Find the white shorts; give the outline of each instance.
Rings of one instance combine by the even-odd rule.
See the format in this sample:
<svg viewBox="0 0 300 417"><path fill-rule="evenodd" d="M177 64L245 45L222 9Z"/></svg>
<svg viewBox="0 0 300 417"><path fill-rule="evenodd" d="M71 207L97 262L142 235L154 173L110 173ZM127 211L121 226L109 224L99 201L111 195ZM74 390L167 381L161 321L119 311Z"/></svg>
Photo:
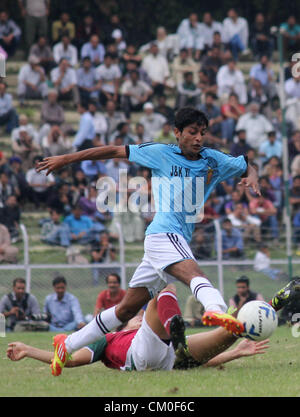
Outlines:
<svg viewBox="0 0 300 417"><path fill-rule="evenodd" d="M180 235L172 233L161 233L155 234L147 235L144 242L144 256L141 263L137 268L132 278L129 283L129 288L143 287L147 288L152 298L162 290L169 283L176 281L176 278L164 271L165 268L170 265L187 259L195 259L189 246L185 239Z"/></svg>
<svg viewBox="0 0 300 417"><path fill-rule="evenodd" d="M147 323L144 315L141 327L140 328L133 339L130 347L127 353L125 365L121 370L135 370L139 371L160 369L163 370L169 370L173 369L175 358L175 354L172 342L168 345L161 340L153 331Z"/></svg>

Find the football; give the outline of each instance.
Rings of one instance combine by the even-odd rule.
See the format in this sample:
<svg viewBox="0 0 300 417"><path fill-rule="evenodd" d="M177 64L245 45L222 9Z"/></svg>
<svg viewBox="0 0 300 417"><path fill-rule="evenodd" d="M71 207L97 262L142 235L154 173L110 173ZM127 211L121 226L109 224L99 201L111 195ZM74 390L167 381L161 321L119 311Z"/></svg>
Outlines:
<svg viewBox="0 0 300 417"><path fill-rule="evenodd" d="M241 335L251 340L259 341L266 339L272 335L278 324L278 318L276 313L274 309L267 303L263 301L250 301L243 306L239 312L237 318L243 323L245 330Z"/></svg>

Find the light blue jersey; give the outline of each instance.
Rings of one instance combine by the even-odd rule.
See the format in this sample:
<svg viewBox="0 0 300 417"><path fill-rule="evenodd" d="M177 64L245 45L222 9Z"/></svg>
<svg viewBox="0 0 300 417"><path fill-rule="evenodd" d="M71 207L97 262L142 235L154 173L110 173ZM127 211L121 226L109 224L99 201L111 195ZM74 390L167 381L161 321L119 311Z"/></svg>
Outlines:
<svg viewBox="0 0 300 417"><path fill-rule="evenodd" d="M152 222L146 230L146 234L169 233L181 234L189 242L192 236L195 225L195 214L198 213L217 184L229 178L239 177L247 171L247 164L245 156L233 157L222 152L203 147L199 153L201 158L197 160L187 160L177 145L154 143L147 143L139 145L131 145L127 147L129 160L152 170L152 191L154 199L156 212ZM203 193L201 186L203 184Z"/></svg>

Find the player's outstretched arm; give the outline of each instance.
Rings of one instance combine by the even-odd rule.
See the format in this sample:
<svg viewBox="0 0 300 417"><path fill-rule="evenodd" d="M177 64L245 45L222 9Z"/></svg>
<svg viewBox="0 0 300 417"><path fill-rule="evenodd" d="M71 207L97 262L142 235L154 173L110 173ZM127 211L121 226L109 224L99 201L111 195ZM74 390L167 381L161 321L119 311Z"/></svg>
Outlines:
<svg viewBox="0 0 300 417"><path fill-rule="evenodd" d="M257 172L254 167L253 168L250 164L248 165L247 176L243 178L242 178L239 184L240 185L244 185L248 188L249 187L251 187L256 194L261 195L260 189L258 181L258 176Z"/></svg>
<svg viewBox="0 0 300 417"><path fill-rule="evenodd" d="M18 361L25 358L29 358L37 360L49 364L51 364L54 354L51 352L33 347L20 342L13 342L8 345L7 354L8 358L13 361ZM82 348L74 353L71 359L67 362L66 367L75 367L90 364L92 354L88 349Z"/></svg>
<svg viewBox="0 0 300 417"><path fill-rule="evenodd" d="M60 169L67 165L77 162L80 162L86 160L104 160L114 158L127 158L126 150L126 146L118 146L108 145L106 146L96 147L73 153L69 154L62 155L49 157L43 159L38 165L37 172L47 170L46 176L52 172Z"/></svg>
<svg viewBox="0 0 300 417"><path fill-rule="evenodd" d="M269 347L269 339L264 340L260 342L251 341L247 339L243 339L235 348L229 351L224 352L216 356L206 363L204 366L211 367L219 366L220 365L233 360L238 359L245 356L251 356L259 354L263 354Z"/></svg>

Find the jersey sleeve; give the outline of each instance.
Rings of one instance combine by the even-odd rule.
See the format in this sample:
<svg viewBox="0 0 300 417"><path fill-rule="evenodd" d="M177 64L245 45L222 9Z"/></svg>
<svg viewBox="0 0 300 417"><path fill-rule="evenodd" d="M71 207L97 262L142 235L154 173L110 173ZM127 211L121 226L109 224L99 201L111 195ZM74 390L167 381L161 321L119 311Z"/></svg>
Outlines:
<svg viewBox="0 0 300 417"><path fill-rule="evenodd" d="M248 162L247 158L242 155L237 157L232 157L234 156L218 151L212 151L213 153L212 155L213 159L217 164L218 169L220 177L220 181L224 181L230 178L237 177L241 177L246 175L248 166Z"/></svg>
<svg viewBox="0 0 300 417"><path fill-rule="evenodd" d="M153 169L160 168L165 161L167 150L167 145L157 143L148 142L143 144L137 145L127 145L127 152L128 160L142 166Z"/></svg>

